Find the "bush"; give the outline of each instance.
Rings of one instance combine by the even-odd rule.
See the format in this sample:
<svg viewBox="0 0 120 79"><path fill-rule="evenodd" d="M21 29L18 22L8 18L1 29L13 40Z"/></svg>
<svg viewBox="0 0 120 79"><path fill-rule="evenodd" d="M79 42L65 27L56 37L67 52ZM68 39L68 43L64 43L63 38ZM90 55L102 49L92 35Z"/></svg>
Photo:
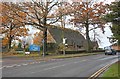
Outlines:
<svg viewBox="0 0 120 79"><path fill-rule="evenodd" d="M25 49L26 53L27 52L29 51L29 47L27 46Z"/></svg>
<svg viewBox="0 0 120 79"><path fill-rule="evenodd" d="M58 45L58 50L61 51L65 50L65 45L61 43Z"/></svg>
<svg viewBox="0 0 120 79"><path fill-rule="evenodd" d="M12 55L16 55L18 53L13 49L11 49L8 54Z"/></svg>

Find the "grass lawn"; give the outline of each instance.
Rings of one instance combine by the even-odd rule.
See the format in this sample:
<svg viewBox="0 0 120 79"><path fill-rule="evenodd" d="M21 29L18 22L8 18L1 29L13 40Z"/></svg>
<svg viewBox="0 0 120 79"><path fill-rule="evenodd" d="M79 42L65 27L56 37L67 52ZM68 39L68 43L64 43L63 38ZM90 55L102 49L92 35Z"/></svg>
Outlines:
<svg viewBox="0 0 120 79"><path fill-rule="evenodd" d="M118 62L114 63L116 64L111 65L109 69L103 73L102 78L103 79L120 79L120 61Z"/></svg>

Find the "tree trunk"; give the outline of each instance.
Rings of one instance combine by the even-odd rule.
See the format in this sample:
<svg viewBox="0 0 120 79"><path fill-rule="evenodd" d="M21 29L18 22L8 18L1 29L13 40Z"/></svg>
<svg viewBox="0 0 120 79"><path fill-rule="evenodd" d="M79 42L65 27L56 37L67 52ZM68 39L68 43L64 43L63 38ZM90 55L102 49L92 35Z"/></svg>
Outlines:
<svg viewBox="0 0 120 79"><path fill-rule="evenodd" d="M10 52L11 49L12 37L11 33L12 31L12 25L10 25L10 34L9 32L10 35L8 37L9 41L8 48Z"/></svg>
<svg viewBox="0 0 120 79"><path fill-rule="evenodd" d="M91 52L90 40L89 33L89 26L87 22L86 24L86 43L87 41L86 49L87 53Z"/></svg>
<svg viewBox="0 0 120 79"><path fill-rule="evenodd" d="M43 33L43 57L44 57L47 51L47 28L44 28Z"/></svg>
<svg viewBox="0 0 120 79"><path fill-rule="evenodd" d="M9 41L8 48L10 52L11 49L12 37L10 34Z"/></svg>
<svg viewBox="0 0 120 79"><path fill-rule="evenodd" d="M46 55L47 51L47 30L46 21L47 21L46 17L44 18L43 19L44 24L43 33L43 57Z"/></svg>

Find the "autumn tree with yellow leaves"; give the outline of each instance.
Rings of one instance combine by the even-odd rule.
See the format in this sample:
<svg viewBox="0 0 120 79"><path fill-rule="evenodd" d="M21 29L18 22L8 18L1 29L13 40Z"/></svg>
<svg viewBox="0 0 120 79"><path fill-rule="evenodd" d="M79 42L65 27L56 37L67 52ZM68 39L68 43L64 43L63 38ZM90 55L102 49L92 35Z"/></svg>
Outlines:
<svg viewBox="0 0 120 79"><path fill-rule="evenodd" d="M9 49L11 49L11 44L14 38L14 40L20 40L18 37L26 35L28 35L28 33L29 29L25 28L25 24L19 22L19 19L21 22L22 18L26 18L26 16L22 14L23 13L18 11L19 15L20 16L22 17L17 17L12 14L14 14L13 10L10 9L14 9L15 10L13 6L16 6L12 3L8 3L6 2L2 3L1 1L0 6L2 6L2 12L1 10L0 15L1 13L0 18L2 21L0 21L1 26L0 24L1 29L0 33L3 34L4 34L5 37L3 38L2 42L3 46L8 46Z"/></svg>
<svg viewBox="0 0 120 79"><path fill-rule="evenodd" d="M56 12L55 12L57 8L57 5L58 7L61 3L61 2L54 0L48 0L50 1L44 0L46 1L40 0L38 1L32 0L32 2L18 3L16 3L13 5L14 9L12 7L11 9L13 13L10 13L15 16L13 17L17 17L21 19L16 19L18 22L26 25L31 25L40 30L43 31L43 45L44 43L43 48L44 46L43 52L46 53L47 51L47 28L57 22L58 22L62 15L56 15ZM26 18L22 18L24 17L20 15L21 14L26 16ZM21 13L19 14L20 11Z"/></svg>

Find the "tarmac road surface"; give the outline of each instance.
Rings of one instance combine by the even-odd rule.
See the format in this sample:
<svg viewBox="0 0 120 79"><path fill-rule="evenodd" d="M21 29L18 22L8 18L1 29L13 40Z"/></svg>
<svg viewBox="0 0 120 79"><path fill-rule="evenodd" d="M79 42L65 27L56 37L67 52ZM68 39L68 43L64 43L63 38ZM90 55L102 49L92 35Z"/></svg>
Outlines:
<svg viewBox="0 0 120 79"><path fill-rule="evenodd" d="M4 59L3 57L3 62L2 62L3 64L1 69L2 71L2 77L89 77L98 70L103 67L107 65L108 64L114 63L115 62L119 60L120 54L114 55L109 55L100 54L96 55L86 56L81 57L71 58L59 59L55 59L48 61L36 61L32 59L33 60L19 59L21 58L16 59L18 58L6 58ZM25 64L27 62L30 64ZM13 63L12 61L13 59Z"/></svg>

